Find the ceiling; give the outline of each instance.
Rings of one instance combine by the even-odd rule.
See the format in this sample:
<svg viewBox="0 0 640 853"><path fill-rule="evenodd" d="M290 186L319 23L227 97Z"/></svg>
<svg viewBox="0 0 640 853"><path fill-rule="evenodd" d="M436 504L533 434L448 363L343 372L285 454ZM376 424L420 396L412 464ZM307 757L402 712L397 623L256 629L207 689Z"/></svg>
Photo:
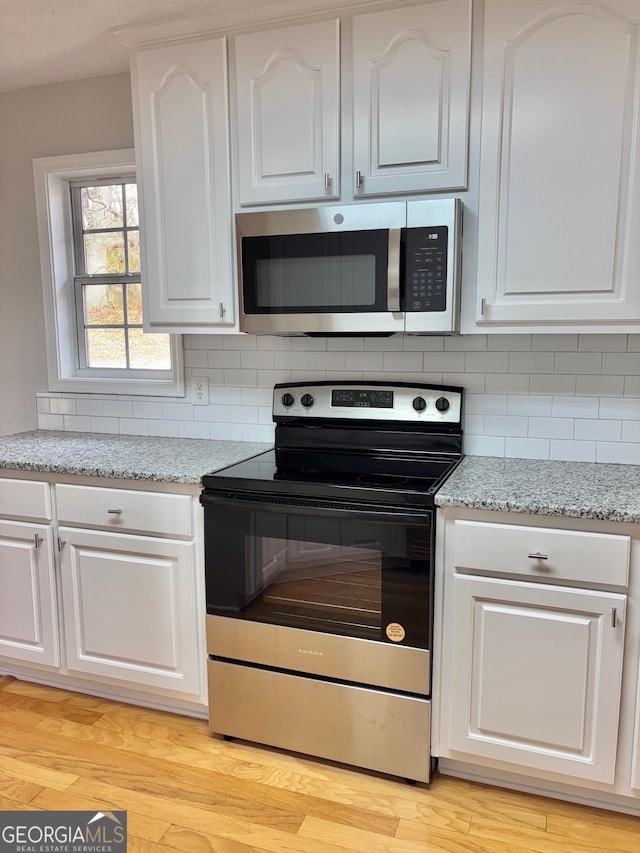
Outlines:
<svg viewBox="0 0 640 853"><path fill-rule="evenodd" d="M211 14L238 6L252 6L254 0L0 0L0 92L86 77L101 76L128 70L128 53L111 32L112 28L134 23L173 17L183 17L206 13Z"/></svg>

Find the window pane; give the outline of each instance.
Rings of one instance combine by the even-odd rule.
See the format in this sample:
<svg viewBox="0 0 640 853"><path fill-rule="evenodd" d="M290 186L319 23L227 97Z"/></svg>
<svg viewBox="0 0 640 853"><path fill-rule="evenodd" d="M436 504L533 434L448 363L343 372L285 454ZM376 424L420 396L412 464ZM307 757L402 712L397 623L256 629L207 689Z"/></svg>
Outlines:
<svg viewBox="0 0 640 853"><path fill-rule="evenodd" d="M171 369L170 336L165 334L145 334L141 329L133 328L129 330L130 366L134 369L144 369L167 370Z"/></svg>
<svg viewBox="0 0 640 853"><path fill-rule="evenodd" d="M127 322L131 324L142 324L143 320L142 309L142 289L140 283L131 283L127 285Z"/></svg>
<svg viewBox="0 0 640 853"><path fill-rule="evenodd" d="M96 329L89 328L85 330L87 353L87 366L93 368L126 368L126 352L125 333L123 329Z"/></svg>
<svg viewBox="0 0 640 853"><path fill-rule="evenodd" d="M86 268L86 274L91 275L125 273L124 233L108 233L84 234Z"/></svg>
<svg viewBox="0 0 640 853"><path fill-rule="evenodd" d="M119 284L101 285L83 285L83 294L85 310L85 324L90 325L105 325L124 324L123 286Z"/></svg>
<svg viewBox="0 0 640 853"><path fill-rule="evenodd" d="M123 227L123 212L122 189L120 184L81 188L81 196L83 229L87 230Z"/></svg>
<svg viewBox="0 0 640 853"><path fill-rule="evenodd" d="M133 273L140 273L140 244L139 231L134 231L128 232L128 272Z"/></svg>
<svg viewBox="0 0 640 853"><path fill-rule="evenodd" d="M138 204L137 184L125 184L126 202L127 226L130 227L136 227L139 225Z"/></svg>

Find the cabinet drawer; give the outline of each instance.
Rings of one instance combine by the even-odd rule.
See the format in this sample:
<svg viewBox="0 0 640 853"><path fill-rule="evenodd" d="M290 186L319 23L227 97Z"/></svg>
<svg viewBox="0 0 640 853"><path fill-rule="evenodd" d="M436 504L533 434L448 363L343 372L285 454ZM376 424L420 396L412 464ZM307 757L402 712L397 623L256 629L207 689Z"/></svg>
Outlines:
<svg viewBox="0 0 640 853"><path fill-rule="evenodd" d="M57 515L60 523L93 526L125 531L134 531L191 538L193 534L191 496L118 489L56 484Z"/></svg>
<svg viewBox="0 0 640 853"><path fill-rule="evenodd" d="M547 579L556 582L561 580L622 586L627 586L630 548L629 536L468 521L455 521L455 566L457 570L489 572L493 574L525 575L531 578Z"/></svg>
<svg viewBox="0 0 640 853"><path fill-rule="evenodd" d="M0 515L5 516L33 518L48 520L52 518L49 483L15 479L0 479Z"/></svg>

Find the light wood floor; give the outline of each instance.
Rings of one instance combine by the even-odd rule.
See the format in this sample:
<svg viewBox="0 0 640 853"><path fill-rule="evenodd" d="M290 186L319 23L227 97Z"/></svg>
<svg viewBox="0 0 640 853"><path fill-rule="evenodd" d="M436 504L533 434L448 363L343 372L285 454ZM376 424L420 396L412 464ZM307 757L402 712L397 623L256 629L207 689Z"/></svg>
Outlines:
<svg viewBox="0 0 640 853"><path fill-rule="evenodd" d="M469 853L590 853L640 853L640 819L437 776L428 788L271 750L209 737L205 722L32 684L0 676L0 810L123 809L128 811L129 850L198 853L346 853Z"/></svg>

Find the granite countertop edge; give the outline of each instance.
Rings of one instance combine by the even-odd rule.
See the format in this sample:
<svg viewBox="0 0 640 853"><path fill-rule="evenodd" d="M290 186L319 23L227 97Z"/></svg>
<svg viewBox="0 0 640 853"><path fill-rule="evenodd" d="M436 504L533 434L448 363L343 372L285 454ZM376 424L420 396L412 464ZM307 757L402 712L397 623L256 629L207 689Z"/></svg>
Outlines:
<svg viewBox="0 0 640 853"><path fill-rule="evenodd" d="M438 507L458 507L481 510L533 514L630 523L640 523L640 466L607 463L576 462L471 456L467 456L436 493L435 502Z"/></svg>
<svg viewBox="0 0 640 853"><path fill-rule="evenodd" d="M199 486L203 475L226 467L271 449L271 443L258 442L124 435L37 430L0 437L0 469L7 471L23 471L149 482L182 484Z"/></svg>

